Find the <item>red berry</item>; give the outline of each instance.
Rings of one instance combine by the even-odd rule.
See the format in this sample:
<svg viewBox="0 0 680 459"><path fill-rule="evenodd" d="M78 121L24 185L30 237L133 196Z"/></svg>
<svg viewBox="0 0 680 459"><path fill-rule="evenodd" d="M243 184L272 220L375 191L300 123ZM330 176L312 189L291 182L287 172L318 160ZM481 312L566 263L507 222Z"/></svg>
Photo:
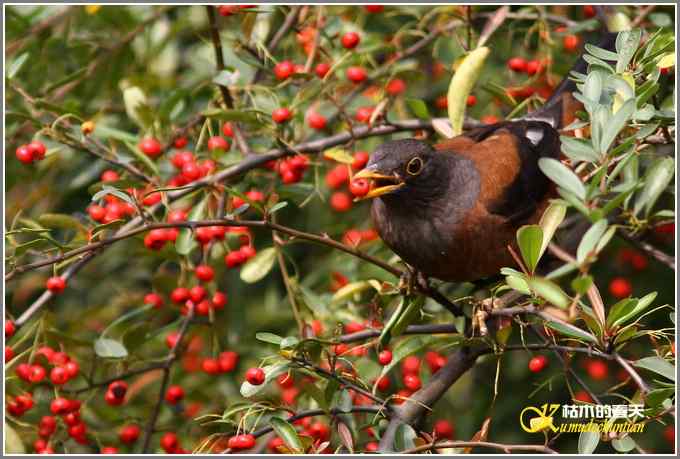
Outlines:
<svg viewBox="0 0 680 459"><path fill-rule="evenodd" d="M403 93L407 89L406 83L401 79L397 78L389 81L386 87L386 92L392 96L396 96Z"/></svg>
<svg viewBox="0 0 680 459"><path fill-rule="evenodd" d="M185 147L188 143L187 137L181 136L174 140L173 144L176 149L181 149Z"/></svg>
<svg viewBox="0 0 680 459"><path fill-rule="evenodd" d="M453 439L454 431L454 427L449 421L442 419L435 421L434 428L434 432L438 438Z"/></svg>
<svg viewBox="0 0 680 459"><path fill-rule="evenodd" d="M140 435L141 431L140 427L134 424L130 424L123 427L119 432L119 438L122 443L127 444L131 444L136 442Z"/></svg>
<svg viewBox="0 0 680 459"><path fill-rule="evenodd" d="M171 295L171 299L174 303L181 304L185 302L185 301L189 299L190 293L188 289L184 287L177 287L172 291Z"/></svg>
<svg viewBox="0 0 680 459"><path fill-rule="evenodd" d="M470 95L467 97L466 104L468 106L473 106L476 104L477 100L475 95Z"/></svg>
<svg viewBox="0 0 680 459"><path fill-rule="evenodd" d="M257 386L263 384L265 380L265 371L261 368L250 368L246 373L246 380L251 384Z"/></svg>
<svg viewBox="0 0 680 459"><path fill-rule="evenodd" d="M215 309L223 309L224 307L227 303L227 296L225 293L217 291L213 296L211 301Z"/></svg>
<svg viewBox="0 0 680 459"><path fill-rule="evenodd" d="M225 256L225 263L228 268L232 268L240 265L244 263L246 259L240 251L236 250L229 253Z"/></svg>
<svg viewBox="0 0 680 459"><path fill-rule="evenodd" d="M350 66L346 71L346 75L348 79L354 83L360 83L367 79L367 74L365 69L359 66Z"/></svg>
<svg viewBox="0 0 680 459"><path fill-rule="evenodd" d="M632 286L629 280L621 277L617 277L612 280L609 285L609 291L614 298L620 299L625 298L631 295L632 291Z"/></svg>
<svg viewBox="0 0 680 459"><path fill-rule="evenodd" d="M166 336L165 343L166 341L166 346L170 349L174 348L179 338L179 333L177 332L172 332L174 333L170 333Z"/></svg>
<svg viewBox="0 0 680 459"><path fill-rule="evenodd" d="M403 374L412 374L417 375L420 370L421 360L416 356L411 355L405 358L402 362L401 370Z"/></svg>
<svg viewBox="0 0 680 459"><path fill-rule="evenodd" d="M164 302L161 296L156 293L149 293L145 295L144 300L144 304L148 304L153 305L154 309L159 309L163 306Z"/></svg>
<svg viewBox="0 0 680 459"><path fill-rule="evenodd" d="M201 177L201 172L202 172L200 168L196 162L188 162L183 165L181 171L182 176L186 178L189 182L196 180Z"/></svg>
<svg viewBox="0 0 680 459"><path fill-rule="evenodd" d="M448 99L446 95L438 96L435 100L435 106L440 109L447 109L448 105Z"/></svg>
<svg viewBox="0 0 680 459"><path fill-rule="evenodd" d="M321 422L316 422L310 426L308 430L312 437L316 439L322 441L327 441L330 437L330 428L325 424Z"/></svg>
<svg viewBox="0 0 680 459"><path fill-rule="evenodd" d="M484 115L480 120L482 123L487 124L494 124L499 122L499 118L493 115Z"/></svg>
<svg viewBox="0 0 680 459"><path fill-rule="evenodd" d="M637 271L641 271L646 269L648 264L648 259L643 255L639 253L634 253L631 258L631 264L633 268Z"/></svg>
<svg viewBox="0 0 680 459"><path fill-rule="evenodd" d="M566 35L563 39L563 46L565 50L569 51L573 51L577 49L579 45L579 40L578 36L574 35Z"/></svg>
<svg viewBox="0 0 680 459"><path fill-rule="evenodd" d="M48 279L46 283L46 288L50 291L55 294L61 293L66 287L66 282L64 278L60 276L53 276Z"/></svg>
<svg viewBox="0 0 680 459"><path fill-rule="evenodd" d="M71 404L68 400L62 397L57 397L51 402L50 407L50 411L54 414L60 415L66 413L70 410Z"/></svg>
<svg viewBox="0 0 680 459"><path fill-rule="evenodd" d="M87 209L89 215L92 219L93 220L97 222L101 222L104 218L106 214L106 210L102 207L98 205L94 204L91 204Z"/></svg>
<svg viewBox="0 0 680 459"><path fill-rule="evenodd" d="M85 424L79 421L78 423L71 425L69 425L68 432L69 436L75 439L85 437L87 429Z"/></svg>
<svg viewBox="0 0 680 459"><path fill-rule="evenodd" d="M178 385L173 385L168 388L165 396L165 400L169 403L174 405L184 398L184 391L182 387Z"/></svg>
<svg viewBox="0 0 680 459"><path fill-rule="evenodd" d="M592 359L587 364L586 369L589 375L593 380L600 381L604 380L608 377L608 373L609 369L606 363L602 360Z"/></svg>
<svg viewBox="0 0 680 459"><path fill-rule="evenodd" d="M295 72L295 68L293 63L289 61L282 61L275 65L274 70L275 75L278 80L284 80L290 77Z"/></svg>
<svg viewBox="0 0 680 459"><path fill-rule="evenodd" d="M246 244L240 247L239 251L241 254L246 260L251 258L255 256L256 252L255 248L251 245Z"/></svg>
<svg viewBox="0 0 680 459"><path fill-rule="evenodd" d="M431 373L436 373L440 369L446 364L446 358L442 355L437 352L433 351L428 351L425 355L425 359L430 369Z"/></svg>
<svg viewBox="0 0 680 459"><path fill-rule="evenodd" d="M5 346L4 362L6 363L10 361L14 357L14 353L13 349L9 346Z"/></svg>
<svg viewBox="0 0 680 459"><path fill-rule="evenodd" d="M664 438L667 442L671 446L675 444L675 425L669 425L664 428L663 432L663 436Z"/></svg>
<svg viewBox="0 0 680 459"><path fill-rule="evenodd" d="M39 427L43 433L47 433L43 436L49 436L56 431L57 423L57 419L53 416L46 415L41 418L39 423Z"/></svg>
<svg viewBox="0 0 680 459"><path fill-rule="evenodd" d="M590 5L584 5L583 8L583 14L585 18L591 18L596 16L596 11L594 7Z"/></svg>
<svg viewBox="0 0 680 459"><path fill-rule="evenodd" d="M172 453L176 451L179 445L179 441L177 435L173 432L167 432L160 438L160 445L163 450L167 453Z"/></svg>
<svg viewBox="0 0 680 459"><path fill-rule="evenodd" d="M367 12L372 13L379 13L383 11L384 9L384 5L365 5L364 7Z"/></svg>
<svg viewBox="0 0 680 459"><path fill-rule="evenodd" d="M231 123L229 122L225 122L222 127L222 132L224 136L228 137L232 137L234 136L233 127Z"/></svg>
<svg viewBox="0 0 680 459"><path fill-rule="evenodd" d="M31 365L30 372L28 376L29 381L33 383L38 383L42 381L46 376L46 372L45 368L40 365Z"/></svg>
<svg viewBox="0 0 680 459"><path fill-rule="evenodd" d="M168 236L168 232L164 229L154 229L149 231L144 238L144 243L145 247L151 250L161 250L166 243Z"/></svg>
<svg viewBox="0 0 680 459"><path fill-rule="evenodd" d="M49 351L48 350L48 355L49 355L48 359L51 364L54 365L63 365L67 363L70 359L66 353L62 352L55 352L49 353Z"/></svg>
<svg viewBox="0 0 680 459"><path fill-rule="evenodd" d="M277 384L283 389L288 389L294 386L294 382L295 382L292 375L288 373L284 373L286 374L282 374L277 377Z"/></svg>
<svg viewBox="0 0 680 459"><path fill-rule="evenodd" d="M353 170L359 170L364 168L367 163L369 159L369 154L364 151L356 151L353 156L354 160L351 166Z"/></svg>
<svg viewBox="0 0 680 459"><path fill-rule="evenodd" d="M61 385L66 383L69 379L68 375L66 371L63 367L57 366L52 368L50 372L50 379L53 384L57 385Z"/></svg>
<svg viewBox="0 0 680 459"><path fill-rule="evenodd" d="M386 376L381 376L377 381L377 387L380 391L384 392L388 390L390 386L390 381L388 377Z"/></svg>
<svg viewBox="0 0 680 459"><path fill-rule="evenodd" d="M540 61L536 60L531 60L527 62L526 67L526 73L529 75L533 75L541 72L542 70L542 65Z"/></svg>
<svg viewBox="0 0 680 459"><path fill-rule="evenodd" d="M40 160L44 159L46 152L46 147L42 142L38 141L32 141L26 146L31 152L34 160Z"/></svg>
<svg viewBox="0 0 680 459"><path fill-rule="evenodd" d="M116 399L124 399L125 396L128 389L128 385L125 381L121 380L117 380L109 384L108 389L111 393Z"/></svg>
<svg viewBox="0 0 680 459"><path fill-rule="evenodd" d="M4 326L4 330L5 338L9 338L13 336L16 330L16 327L13 321L10 320L6 320Z"/></svg>
<svg viewBox="0 0 680 459"><path fill-rule="evenodd" d="M172 164L178 169L182 169L185 164L195 162L195 158L193 154L189 151L181 151L174 154L171 159Z"/></svg>
<svg viewBox="0 0 680 459"><path fill-rule="evenodd" d="M76 377L79 373L79 368L80 370L78 363L72 360L71 360L63 364L63 369L64 368L70 380L70 378L72 378Z"/></svg>
<svg viewBox="0 0 680 459"><path fill-rule="evenodd" d="M214 272L213 268L207 265L200 265L195 268L195 274L198 279L204 282L210 282L214 277Z"/></svg>
<svg viewBox="0 0 680 459"><path fill-rule="evenodd" d="M116 181L120 179L119 175L116 171L112 170L108 169L110 170L106 170L101 174L100 179L103 182L111 182Z"/></svg>
<svg viewBox="0 0 680 459"><path fill-rule="evenodd" d="M574 400L575 400L587 403L591 403L594 401L593 400L590 395L586 391L582 390L577 392L574 395Z"/></svg>
<svg viewBox="0 0 680 459"><path fill-rule="evenodd" d="M15 372L17 376L21 379L25 381L30 381L31 365L27 363L21 363L16 367Z"/></svg>
<svg viewBox="0 0 680 459"><path fill-rule="evenodd" d="M377 442L373 441L366 443L364 450L366 452L377 452L379 448L379 444Z"/></svg>
<svg viewBox="0 0 680 459"><path fill-rule="evenodd" d="M138 146L141 151L148 156L152 158L158 157L162 152L162 146L159 141L154 138L146 138L141 140Z"/></svg>
<svg viewBox="0 0 680 459"><path fill-rule="evenodd" d="M347 166L342 164L339 164L329 171L326 176L325 179L327 186L332 189L337 189L349 180L349 172Z"/></svg>
<svg viewBox="0 0 680 459"><path fill-rule="evenodd" d="M347 193L343 192L336 192L331 195L330 200L330 204L333 210L340 212L345 212L351 209L352 205L352 199Z"/></svg>
<svg viewBox="0 0 680 459"><path fill-rule="evenodd" d="M239 357L237 353L232 351L223 351L218 357L218 362L220 371L225 373L233 371L236 367L238 363Z"/></svg>
<svg viewBox="0 0 680 459"><path fill-rule="evenodd" d="M509 59L507 64L510 69L516 72L525 72L527 67L527 61L524 59L520 57L514 57L510 59Z"/></svg>
<svg viewBox="0 0 680 459"><path fill-rule="evenodd" d="M249 433L244 435L240 435L230 438L228 442L228 446L230 449L239 450L248 449L252 448L255 444L255 437Z"/></svg>
<svg viewBox="0 0 680 459"><path fill-rule="evenodd" d="M198 303L204 299L206 294L206 291L204 287L200 285L196 285L189 290L189 299L195 303Z"/></svg>
<svg viewBox="0 0 680 459"><path fill-rule="evenodd" d="M357 33L353 32L348 32L343 34L341 38L341 42L342 46L346 49L354 49L360 42L360 37Z"/></svg>
<svg viewBox="0 0 680 459"><path fill-rule="evenodd" d="M29 164L34 161L33 150L29 149L27 145L22 145L16 149L15 154L19 161L25 164Z"/></svg>
<svg viewBox="0 0 680 459"><path fill-rule="evenodd" d="M238 12L239 10L239 6L237 5L222 5L218 6L218 13L223 16L226 17L230 16Z"/></svg>
<svg viewBox="0 0 680 459"><path fill-rule="evenodd" d="M314 129L321 130L326 127L326 118L322 115L316 112L310 112L307 117L307 122L309 127Z"/></svg>
<svg viewBox="0 0 680 459"><path fill-rule="evenodd" d="M320 78L324 78L330 70L331 69L331 65L327 63L320 63L316 65L315 70L316 75Z"/></svg>
<svg viewBox="0 0 680 459"><path fill-rule="evenodd" d="M203 371L209 374L218 374L220 371L220 366L217 360L215 359L209 358L205 358L202 363L202 367Z"/></svg>
<svg viewBox="0 0 680 459"><path fill-rule="evenodd" d="M285 122L291 119L292 117L292 112L287 108L276 108L272 113L272 118L276 123L280 124Z"/></svg>
<svg viewBox="0 0 680 459"><path fill-rule="evenodd" d="M217 149L225 151L229 150L230 146L228 141L222 137L218 136L214 136L209 139L207 143L207 147L210 152Z"/></svg>
<svg viewBox="0 0 680 459"><path fill-rule="evenodd" d="M412 374L407 374L403 376L403 382L405 387L411 391L414 392L421 388L421 382L420 378L416 375Z"/></svg>
<svg viewBox="0 0 680 459"><path fill-rule="evenodd" d="M548 358L542 355L540 355L532 358L529 362L528 366L530 371L536 373L540 372L546 367L548 363Z"/></svg>
<svg viewBox="0 0 680 459"><path fill-rule="evenodd" d="M351 193L355 196L360 197L364 196L369 193L370 186L370 182L365 179L354 179L350 184L349 189Z"/></svg>
<svg viewBox="0 0 680 459"><path fill-rule="evenodd" d="M105 446L107 447L102 447L100 453L103 454L118 454L118 448L111 446Z"/></svg>
<svg viewBox="0 0 680 459"><path fill-rule="evenodd" d="M378 360L381 365L387 365L392 361L393 355L392 357L392 352L389 350L384 350L380 352L378 356Z"/></svg>
<svg viewBox="0 0 680 459"><path fill-rule="evenodd" d="M359 107L356 112L354 118L358 121L364 123L369 123L374 111L374 107L371 107L365 106L363 107Z"/></svg>

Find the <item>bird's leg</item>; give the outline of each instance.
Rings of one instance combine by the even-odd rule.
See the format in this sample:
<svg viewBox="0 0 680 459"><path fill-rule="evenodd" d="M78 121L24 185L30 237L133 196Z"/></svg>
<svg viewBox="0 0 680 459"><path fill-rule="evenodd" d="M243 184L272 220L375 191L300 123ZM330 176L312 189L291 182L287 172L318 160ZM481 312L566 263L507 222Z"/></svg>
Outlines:
<svg viewBox="0 0 680 459"><path fill-rule="evenodd" d="M400 277L398 288L403 294L409 295L416 290L415 288L419 272L410 266L406 264L406 268Z"/></svg>

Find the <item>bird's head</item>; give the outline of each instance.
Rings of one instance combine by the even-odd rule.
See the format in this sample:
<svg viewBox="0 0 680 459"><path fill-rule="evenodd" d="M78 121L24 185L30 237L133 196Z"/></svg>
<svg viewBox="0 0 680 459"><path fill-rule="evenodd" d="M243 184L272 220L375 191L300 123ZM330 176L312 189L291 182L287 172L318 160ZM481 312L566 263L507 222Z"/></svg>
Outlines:
<svg viewBox="0 0 680 459"><path fill-rule="evenodd" d="M443 173L437 162L438 155L432 147L425 142L414 139L404 139L385 142L374 151L366 167L355 175L354 179L367 179L374 182L368 194L363 198L373 198L386 195L429 195L440 182L436 176Z"/></svg>

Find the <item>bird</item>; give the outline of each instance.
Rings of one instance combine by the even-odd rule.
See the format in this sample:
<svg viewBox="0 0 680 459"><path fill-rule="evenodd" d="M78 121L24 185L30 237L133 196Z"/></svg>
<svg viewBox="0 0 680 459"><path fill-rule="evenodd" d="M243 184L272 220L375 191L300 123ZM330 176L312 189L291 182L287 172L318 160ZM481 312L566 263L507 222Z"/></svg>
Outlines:
<svg viewBox="0 0 680 459"><path fill-rule="evenodd" d="M372 182L371 190L361 199L371 199L371 218L374 226L384 243L405 261L416 273L444 281L473 282L496 277L502 267L516 265L508 246L516 246L516 231L524 225L537 223L556 192L554 184L543 174L538 165L540 158L560 159L560 130L575 119L575 111L582 107L572 94L576 87L574 82L566 77L542 107L524 117L482 126L432 145L423 140L413 139L392 140L383 143L374 151L364 169L355 174L354 179L366 179ZM598 46L613 50L616 34L605 33ZM584 74L588 64L580 57L571 70Z"/></svg>

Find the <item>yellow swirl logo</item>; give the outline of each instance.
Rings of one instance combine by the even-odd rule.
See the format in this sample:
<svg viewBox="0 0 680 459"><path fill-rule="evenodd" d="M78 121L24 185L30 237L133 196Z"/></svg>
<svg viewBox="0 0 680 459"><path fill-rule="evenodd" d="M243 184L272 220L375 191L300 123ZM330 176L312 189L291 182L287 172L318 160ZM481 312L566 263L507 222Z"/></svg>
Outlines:
<svg viewBox="0 0 680 459"><path fill-rule="evenodd" d="M519 418L522 429L529 433L534 433L543 431L549 428L554 432L558 431L557 427L554 426L553 421L553 416L560 406L559 404L543 404L539 410L539 408L532 406L527 407L521 411ZM525 413L530 412L537 414L538 415L529 419L529 425L527 426L525 422Z"/></svg>

